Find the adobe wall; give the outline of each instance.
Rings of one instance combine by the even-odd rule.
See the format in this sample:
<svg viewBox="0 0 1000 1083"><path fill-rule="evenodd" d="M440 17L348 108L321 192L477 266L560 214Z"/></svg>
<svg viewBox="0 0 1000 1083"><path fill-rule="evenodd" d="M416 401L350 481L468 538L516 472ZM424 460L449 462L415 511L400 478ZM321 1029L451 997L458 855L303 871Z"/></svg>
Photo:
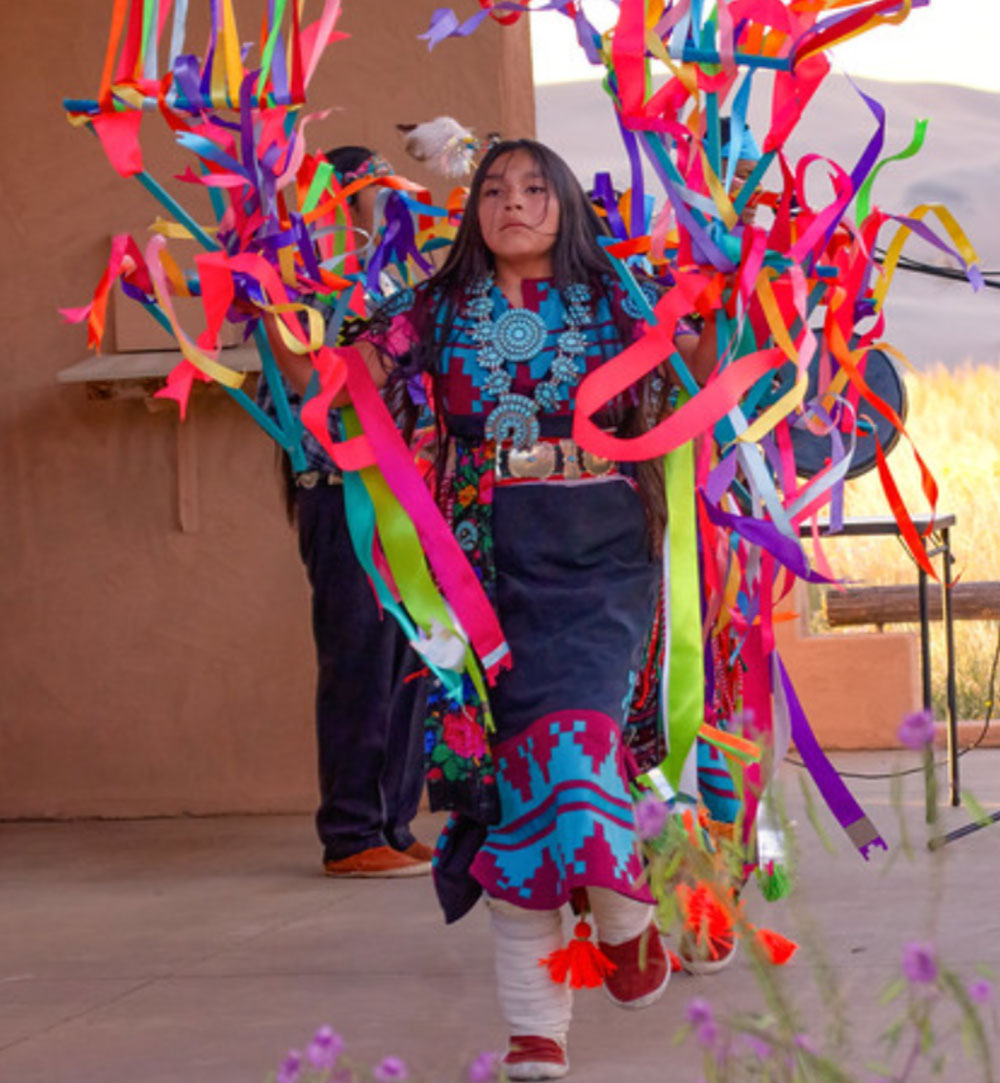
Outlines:
<svg viewBox="0 0 1000 1083"><path fill-rule="evenodd" d="M159 209L138 184L115 175L94 137L65 123L60 98L95 96L107 39L111 0L48 0L43 5L4 4L0 22L5 55L0 71L0 106L5 137L0 146L0 215L5 243L0 249L6 340L0 360L0 469L4 487L0 526L0 608L5 623L0 666L0 817L128 816L310 810L316 800L311 698L313 667L306 584L292 532L282 518L272 444L222 393L208 388L194 400L180 442L174 409L151 409L143 396L94 402L81 386L58 385L55 374L86 356L85 330L59 321L56 308L86 304L103 269L113 232L143 235ZM454 112L479 133L534 134L534 113L526 19L511 34L491 25L465 42L447 41L431 54L418 38L437 0L346 0L340 27L354 36L329 48L310 90L310 108L334 110L308 129L311 148L353 142L375 144L404 166L394 125ZM145 117L146 168L204 221L211 220L189 189L168 179L187 163L168 143L158 117ZM256 36L261 3L242 0L236 8L244 36ZM189 532L179 529L178 466L187 470ZM448 187L408 164L405 171L442 197Z"/></svg>
<svg viewBox="0 0 1000 1083"><path fill-rule="evenodd" d="M903 718L921 707L919 639L910 631L814 635L808 632L808 596L801 580L780 608L795 618L775 624L776 645L809 722L820 745L828 751L885 749L899 747L897 731Z"/></svg>

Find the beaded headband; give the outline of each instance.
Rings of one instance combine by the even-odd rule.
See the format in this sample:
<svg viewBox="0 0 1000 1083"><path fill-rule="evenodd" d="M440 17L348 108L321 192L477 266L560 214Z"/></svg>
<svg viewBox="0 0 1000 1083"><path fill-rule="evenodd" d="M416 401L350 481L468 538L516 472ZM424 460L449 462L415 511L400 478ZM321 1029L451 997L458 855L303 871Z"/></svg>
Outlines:
<svg viewBox="0 0 1000 1083"><path fill-rule="evenodd" d="M341 184L345 185L368 176L378 177L393 175L395 171L390 163L379 154L373 153L353 170L337 174Z"/></svg>

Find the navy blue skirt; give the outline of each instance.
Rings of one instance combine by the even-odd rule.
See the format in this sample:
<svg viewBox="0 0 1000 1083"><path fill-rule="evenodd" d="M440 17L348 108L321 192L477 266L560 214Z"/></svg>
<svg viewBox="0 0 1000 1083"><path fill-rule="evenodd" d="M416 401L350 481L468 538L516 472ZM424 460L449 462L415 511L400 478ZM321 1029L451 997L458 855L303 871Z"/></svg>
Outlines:
<svg viewBox="0 0 1000 1083"><path fill-rule="evenodd" d="M491 895L531 909L554 909L568 900L573 888L600 885L649 902L648 890L636 883L643 866L635 838L629 784L635 768L621 738L633 687L656 607L661 573L652 555L643 503L631 483L620 475L574 483L523 483L497 487L492 495L497 610L514 662L500 677L489 697L497 731L493 739L501 812L500 823L488 828L454 815L440 841L435 863L436 885L448 921L463 915L484 889Z"/></svg>
<svg viewBox="0 0 1000 1083"><path fill-rule="evenodd" d="M499 742L518 735L539 717L569 708L597 711L623 724L640 655L653 618L659 584L659 566L652 556L643 504L631 482L617 474L604 479L572 483L521 483L494 489L493 529L497 575L497 610L515 665L501 675L490 697Z"/></svg>

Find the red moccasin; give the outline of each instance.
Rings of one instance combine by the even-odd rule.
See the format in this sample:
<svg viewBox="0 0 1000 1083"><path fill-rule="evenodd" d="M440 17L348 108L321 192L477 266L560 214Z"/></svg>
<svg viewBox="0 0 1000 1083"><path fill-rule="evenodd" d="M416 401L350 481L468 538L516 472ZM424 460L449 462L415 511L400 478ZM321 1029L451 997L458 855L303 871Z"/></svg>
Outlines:
<svg viewBox="0 0 1000 1083"><path fill-rule="evenodd" d="M601 951L616 965L616 969L604 978L605 990L612 1001L624 1008L635 1009L650 1005L661 997L667 986L671 971L670 962L655 925L651 923L644 932L624 943L616 945L600 942Z"/></svg>
<svg viewBox="0 0 1000 1083"><path fill-rule="evenodd" d="M513 1081L536 1081L562 1078L569 1071L569 1063L564 1043L552 1038L534 1035L517 1035L510 1038L508 1051L501 1062L506 1078Z"/></svg>

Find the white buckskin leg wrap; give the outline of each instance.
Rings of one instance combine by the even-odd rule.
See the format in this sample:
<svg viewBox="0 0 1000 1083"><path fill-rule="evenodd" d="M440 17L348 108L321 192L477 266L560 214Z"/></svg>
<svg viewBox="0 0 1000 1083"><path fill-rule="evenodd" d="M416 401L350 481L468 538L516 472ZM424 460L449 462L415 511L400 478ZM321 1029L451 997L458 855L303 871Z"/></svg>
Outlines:
<svg viewBox="0 0 1000 1083"><path fill-rule="evenodd" d="M539 960L564 946L561 911L557 910L538 911L517 907L505 901L491 898L487 900L494 938L496 970L500 1005L512 1036L535 1035L552 1038L565 1045L572 1012L572 994L567 983L556 984Z"/></svg>

